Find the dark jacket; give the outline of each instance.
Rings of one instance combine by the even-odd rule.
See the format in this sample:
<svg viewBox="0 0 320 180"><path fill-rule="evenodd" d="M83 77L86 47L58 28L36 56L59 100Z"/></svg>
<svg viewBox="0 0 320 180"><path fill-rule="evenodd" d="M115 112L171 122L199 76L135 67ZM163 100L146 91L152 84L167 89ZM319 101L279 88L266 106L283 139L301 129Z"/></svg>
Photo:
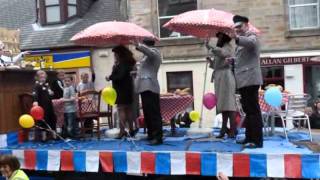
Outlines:
<svg viewBox="0 0 320 180"><path fill-rule="evenodd" d="M63 97L63 87L64 85L62 81L57 78L53 79L50 83L51 88L54 93L53 97L51 98L55 99L59 99Z"/></svg>
<svg viewBox="0 0 320 180"><path fill-rule="evenodd" d="M320 115L315 109L310 117L310 124L312 129L320 129Z"/></svg>
<svg viewBox="0 0 320 180"><path fill-rule="evenodd" d="M131 71L133 70L134 64L133 64L122 62L123 63L115 64L113 67L112 73L109 77L110 80L112 80L112 85L115 90L116 90L117 94L116 104L125 104L127 105L132 104L133 100L133 88L134 88L133 84L133 80L130 74Z"/></svg>
<svg viewBox="0 0 320 180"><path fill-rule="evenodd" d="M33 89L33 100L34 102L38 102L38 105L42 107L44 110L44 120L48 123L51 128L55 130L56 122L56 118L52 102L52 97L49 92L50 86L48 82L43 84L36 82L36 83ZM47 126L42 126L45 127Z"/></svg>

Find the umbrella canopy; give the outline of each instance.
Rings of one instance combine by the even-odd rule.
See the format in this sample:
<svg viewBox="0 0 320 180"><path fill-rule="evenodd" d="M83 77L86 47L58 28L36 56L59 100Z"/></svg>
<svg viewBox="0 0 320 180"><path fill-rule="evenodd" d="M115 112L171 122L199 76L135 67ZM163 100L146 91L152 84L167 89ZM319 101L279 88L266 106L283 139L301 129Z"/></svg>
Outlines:
<svg viewBox="0 0 320 180"><path fill-rule="evenodd" d="M82 45L98 46L102 46L110 44L129 44L133 41L141 41L145 38L151 38L158 42L158 38L150 32L143 28L135 24L127 22L122 22L110 21L108 22L103 22L95 24L87 28L73 36L70 40L77 44Z"/></svg>
<svg viewBox="0 0 320 180"><path fill-rule="evenodd" d="M173 18L162 27L164 27L174 31L190 35L201 38L208 38L216 36L216 32L222 32L232 36L234 35L233 24L234 26L233 19L233 14L231 13L214 9L209 9L205 10L195 10L186 12L178 15ZM260 31L249 23L249 27L252 32L260 33Z"/></svg>

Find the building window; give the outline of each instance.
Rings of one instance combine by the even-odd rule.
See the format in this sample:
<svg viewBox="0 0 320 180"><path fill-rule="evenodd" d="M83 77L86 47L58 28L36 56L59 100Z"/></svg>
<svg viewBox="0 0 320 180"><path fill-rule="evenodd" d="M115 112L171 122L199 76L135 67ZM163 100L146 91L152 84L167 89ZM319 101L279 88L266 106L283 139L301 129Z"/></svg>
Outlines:
<svg viewBox="0 0 320 180"><path fill-rule="evenodd" d="M263 81L264 83L262 87L264 90L264 87L270 85L268 84L272 84L281 85L284 89L284 67L282 66L276 66L272 67L262 67L261 70L262 68Z"/></svg>
<svg viewBox="0 0 320 180"><path fill-rule="evenodd" d="M181 90L186 88L190 88L190 94L193 95L193 78L192 71L184 71L180 72L168 72L166 73L167 79L167 91L172 93L179 89Z"/></svg>
<svg viewBox="0 0 320 180"><path fill-rule="evenodd" d="M38 0L38 4L37 6L39 14L38 14L41 24L44 25L55 24L64 23L69 19L74 17L78 14L77 10L78 8L77 7L80 1L78 0Z"/></svg>
<svg viewBox="0 0 320 180"><path fill-rule="evenodd" d="M68 0L68 6L67 4L68 8L68 18L70 18L76 16L77 12L77 0Z"/></svg>
<svg viewBox="0 0 320 180"><path fill-rule="evenodd" d="M289 16L290 30L296 30L313 29L318 28L320 27L319 0L288 0L289 10Z"/></svg>
<svg viewBox="0 0 320 180"><path fill-rule="evenodd" d="M173 32L167 29L162 27L162 26L170 20L176 15L189 11L198 9L197 8L197 0L158 0L158 14L159 20L158 18L159 24L159 32L160 38L174 38L185 37L186 35L177 32Z"/></svg>
<svg viewBox="0 0 320 180"><path fill-rule="evenodd" d="M45 0L45 6L46 18L46 22L49 23L57 23L61 21L61 11L59 0Z"/></svg>

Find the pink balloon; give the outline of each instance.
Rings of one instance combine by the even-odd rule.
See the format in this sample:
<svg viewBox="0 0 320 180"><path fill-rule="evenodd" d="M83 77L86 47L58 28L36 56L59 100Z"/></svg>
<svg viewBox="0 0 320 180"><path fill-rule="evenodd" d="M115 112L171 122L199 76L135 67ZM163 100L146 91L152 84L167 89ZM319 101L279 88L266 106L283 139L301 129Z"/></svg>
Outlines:
<svg viewBox="0 0 320 180"><path fill-rule="evenodd" d="M208 93L204 95L203 100L203 104L206 108L210 110L214 108L217 104L217 98L215 94L211 93Z"/></svg>

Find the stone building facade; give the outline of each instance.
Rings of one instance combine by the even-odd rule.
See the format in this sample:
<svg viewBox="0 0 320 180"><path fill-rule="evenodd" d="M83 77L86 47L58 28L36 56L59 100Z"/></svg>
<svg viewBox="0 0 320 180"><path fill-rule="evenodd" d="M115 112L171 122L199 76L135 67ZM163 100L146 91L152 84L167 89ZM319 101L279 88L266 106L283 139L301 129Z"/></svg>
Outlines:
<svg viewBox="0 0 320 180"><path fill-rule="evenodd" d="M179 87L191 87L195 99L194 108L200 111L204 82L206 81L206 92L213 91L214 85L209 82L212 70L208 70L206 80L204 74L206 67L205 58L208 54L203 44L203 40L170 32L160 27L173 16L189 10L214 8L250 17L250 22L261 31L260 39L261 43L261 61L264 80L265 84L273 83L282 85L289 91L293 93L306 93L311 94L314 100L320 93L320 73L320 63L311 61L313 57L320 55L320 0L304 0L300 1L290 0L234 0L230 1L220 0L132 0L126 2L129 21L133 22L149 30L160 37L161 39L157 46L162 50L163 62L160 70L159 77L161 84L161 91L166 92ZM205 111L204 117L206 124L211 126L214 112ZM213 38L211 44L215 43Z"/></svg>

